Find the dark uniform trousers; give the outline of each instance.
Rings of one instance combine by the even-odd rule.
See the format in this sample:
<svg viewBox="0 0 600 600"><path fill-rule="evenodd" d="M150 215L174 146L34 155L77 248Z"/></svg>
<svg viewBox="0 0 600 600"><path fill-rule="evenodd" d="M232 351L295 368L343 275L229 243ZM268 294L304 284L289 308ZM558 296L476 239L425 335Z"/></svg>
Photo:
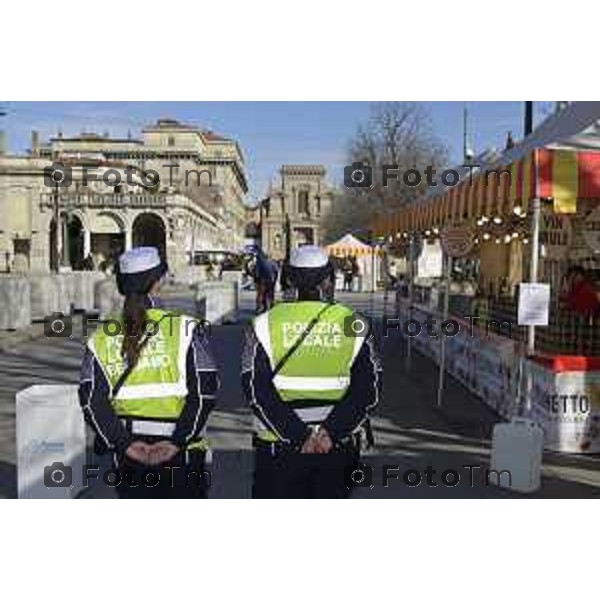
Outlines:
<svg viewBox="0 0 600 600"><path fill-rule="evenodd" d="M259 443L255 443L255 458L252 497L260 499L283 499L326 498L339 499L349 497L351 489L347 486L351 472L358 466L359 454L356 446L350 444L334 448L329 454L305 454L285 448L282 444Z"/></svg>
<svg viewBox="0 0 600 600"><path fill-rule="evenodd" d="M205 451L195 450L190 452L181 451L168 462L155 466L144 465L125 456L116 457L117 469L119 476L119 484L114 488L119 498L126 499L202 499L206 498L211 484L211 475L205 465Z"/></svg>

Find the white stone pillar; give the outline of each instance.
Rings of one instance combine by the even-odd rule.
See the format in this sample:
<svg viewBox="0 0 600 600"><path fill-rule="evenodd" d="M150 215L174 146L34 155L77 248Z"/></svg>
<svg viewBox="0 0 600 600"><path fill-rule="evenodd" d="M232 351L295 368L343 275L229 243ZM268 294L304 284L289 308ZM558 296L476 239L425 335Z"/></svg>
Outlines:
<svg viewBox="0 0 600 600"><path fill-rule="evenodd" d="M83 228L83 255L84 259L87 258L91 251L91 233L89 229L85 228Z"/></svg>
<svg viewBox="0 0 600 600"><path fill-rule="evenodd" d="M55 258L56 262L56 266L59 270L62 264L63 248L64 241L63 237L62 220L60 214L55 221L55 246L54 251L56 254Z"/></svg>
<svg viewBox="0 0 600 600"><path fill-rule="evenodd" d="M125 251L131 250L132 246L132 230L130 227L126 227L125 232Z"/></svg>

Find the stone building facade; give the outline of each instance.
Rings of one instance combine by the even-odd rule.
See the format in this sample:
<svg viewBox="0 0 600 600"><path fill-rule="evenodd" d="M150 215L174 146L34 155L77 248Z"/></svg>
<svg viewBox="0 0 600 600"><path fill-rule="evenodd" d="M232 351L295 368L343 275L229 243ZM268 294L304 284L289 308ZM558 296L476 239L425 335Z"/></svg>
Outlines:
<svg viewBox="0 0 600 600"><path fill-rule="evenodd" d="M255 231L264 251L271 257L278 260L285 257L288 240L290 249L303 244L322 244L322 221L331 209L333 198L333 188L325 181L326 171L322 165L283 165L279 172L279 183L271 186L267 195L249 215L249 229Z"/></svg>
<svg viewBox="0 0 600 600"><path fill-rule="evenodd" d="M198 251L240 251L244 242L246 178L243 155L236 141L169 119L164 119L142 130L140 139L127 138L123 139L90 133L72 137L57 136L42 145L34 131L29 156L16 156L0 152L0 271L46 272L58 264L64 268L77 268L85 257L91 256L96 265L109 260L122 251L136 245L149 244L158 246L173 270L190 263ZM66 173L65 185L52 183L49 174L58 163L58 178Z"/></svg>

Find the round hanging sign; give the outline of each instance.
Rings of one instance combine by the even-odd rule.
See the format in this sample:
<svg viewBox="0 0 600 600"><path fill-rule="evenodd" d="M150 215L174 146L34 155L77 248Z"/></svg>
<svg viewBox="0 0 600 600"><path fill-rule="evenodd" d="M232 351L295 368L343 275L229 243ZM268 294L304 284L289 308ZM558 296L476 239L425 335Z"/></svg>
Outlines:
<svg viewBox="0 0 600 600"><path fill-rule="evenodd" d="M474 247L475 237L473 230L468 227L461 227L453 226L444 228L440 235L441 242L444 253L451 257L456 258L464 257L470 253Z"/></svg>

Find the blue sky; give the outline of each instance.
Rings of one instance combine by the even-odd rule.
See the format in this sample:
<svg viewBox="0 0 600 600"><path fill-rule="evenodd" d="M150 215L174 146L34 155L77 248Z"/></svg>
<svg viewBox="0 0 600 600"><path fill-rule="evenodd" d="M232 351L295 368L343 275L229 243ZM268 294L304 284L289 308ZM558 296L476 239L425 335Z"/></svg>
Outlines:
<svg viewBox="0 0 600 600"><path fill-rule="evenodd" d="M341 181L348 141L360 123L368 119L371 103L361 102L12 102L3 104L9 113L3 120L11 151L21 152L28 149L31 129L39 130L43 140L61 129L65 135L77 134L84 130L123 136L130 130L135 137L142 127L162 117L169 117L192 123L236 139L245 153L250 187L249 202L262 196L281 163L323 163L328 169L328 177L333 182ZM490 147L502 147L507 130L512 130L514 138L520 137L522 126L523 102L424 102L431 114L434 129L440 139L450 150L453 163L459 163L462 153L463 107L468 106L474 149L478 152ZM534 115L537 122L553 108L551 102L536 102Z"/></svg>

